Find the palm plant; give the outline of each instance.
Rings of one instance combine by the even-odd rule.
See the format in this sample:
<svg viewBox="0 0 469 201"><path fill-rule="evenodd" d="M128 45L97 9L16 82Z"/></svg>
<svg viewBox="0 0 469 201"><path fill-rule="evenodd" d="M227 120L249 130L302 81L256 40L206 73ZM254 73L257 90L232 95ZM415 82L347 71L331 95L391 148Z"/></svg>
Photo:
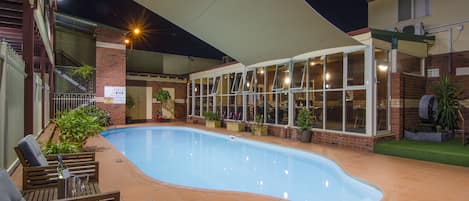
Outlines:
<svg viewBox="0 0 469 201"><path fill-rule="evenodd" d="M458 120L457 115L459 105L457 100L458 98L458 91L456 86L451 82L450 77L446 76L441 78L439 84L435 86L434 91L437 96L438 100L438 111L437 122L443 129L448 130L454 131L457 125Z"/></svg>

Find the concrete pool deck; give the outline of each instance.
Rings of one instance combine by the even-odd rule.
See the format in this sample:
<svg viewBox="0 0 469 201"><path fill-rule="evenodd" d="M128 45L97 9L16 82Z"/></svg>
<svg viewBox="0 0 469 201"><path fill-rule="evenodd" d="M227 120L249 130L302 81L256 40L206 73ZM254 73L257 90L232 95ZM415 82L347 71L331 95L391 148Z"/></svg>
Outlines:
<svg viewBox="0 0 469 201"><path fill-rule="evenodd" d="M248 133L229 132L225 129L208 129L200 125L181 123L155 123L135 124L117 127L150 126L182 126L213 131L218 133L243 136L245 138L304 150L319 154L335 161L349 174L377 186L383 191L383 201L405 201L409 200L418 201L450 201L469 200L469 190L466 189L469 184L469 168L401 158L348 149L331 145L313 144L306 144L291 140L268 136L253 136ZM107 141L102 136L90 139L85 148L96 151L96 157L100 164L100 187L102 191L120 190L123 201L152 201L156 200L173 201L200 201L204 200L223 201L238 201L245 200L250 201L259 200L282 200L280 199L246 193L211 191L177 186L161 182L147 176L135 166ZM21 166L14 173L12 177L18 185L21 180ZM51 129L47 128L43 135L47 136ZM42 142L45 137L41 136L39 141Z"/></svg>

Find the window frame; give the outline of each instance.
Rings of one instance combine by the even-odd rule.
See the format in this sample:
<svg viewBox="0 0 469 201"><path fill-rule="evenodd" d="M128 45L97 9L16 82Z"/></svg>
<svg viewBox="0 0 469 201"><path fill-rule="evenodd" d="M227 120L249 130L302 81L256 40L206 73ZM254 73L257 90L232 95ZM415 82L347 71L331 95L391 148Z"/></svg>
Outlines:
<svg viewBox="0 0 469 201"><path fill-rule="evenodd" d="M236 94L240 92L240 90L242 83L243 77L243 73L241 72L235 72L233 84L231 87L231 90L230 90L232 94ZM238 74L240 74L239 78L241 79L238 79ZM237 89L235 92L235 87L237 87Z"/></svg>
<svg viewBox="0 0 469 201"><path fill-rule="evenodd" d="M290 82L290 89L295 90L299 90L306 89L305 83L307 70L306 69L308 64L308 60L300 60L298 61L293 61L292 64L292 71L291 75L288 75L292 78ZM303 63L302 69L303 67L301 78L301 83L299 87L295 87L294 84L296 82L292 81L294 80L295 64L297 64L298 63Z"/></svg>
<svg viewBox="0 0 469 201"><path fill-rule="evenodd" d="M216 76L213 81L213 83L212 87L211 92L210 94L215 95L213 94L218 94L218 90L220 82L220 80L221 76Z"/></svg>
<svg viewBox="0 0 469 201"><path fill-rule="evenodd" d="M279 81L279 68L285 66L286 66L286 69L289 70L289 63L284 63L282 64L278 64L277 63L276 68L273 81L272 88L272 92L277 92L285 90L285 87L284 89L283 84L279 85L282 87L280 88L276 88ZM289 73L288 78L290 75ZM291 80L290 83L291 85Z"/></svg>
<svg viewBox="0 0 469 201"><path fill-rule="evenodd" d="M416 0L409 0L411 4L410 5L410 18L406 19L400 19L400 4L399 0L397 2L397 22L403 22L411 20L413 20L429 16L431 16L431 0L424 0L425 2L424 7L425 5L425 15L421 16L416 16Z"/></svg>

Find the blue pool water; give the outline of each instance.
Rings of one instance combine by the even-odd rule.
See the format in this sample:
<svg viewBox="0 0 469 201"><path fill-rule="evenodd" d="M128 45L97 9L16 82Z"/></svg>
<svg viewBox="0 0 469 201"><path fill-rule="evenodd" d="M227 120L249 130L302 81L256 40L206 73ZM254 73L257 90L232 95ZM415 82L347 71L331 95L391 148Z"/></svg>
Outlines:
<svg viewBox="0 0 469 201"><path fill-rule="evenodd" d="M178 185L209 189L248 192L267 195L294 201L379 201L383 194L377 189L348 175L335 163L328 159L311 153L260 142L222 135L196 129L180 127L138 127L134 128L115 129L106 131L101 134L142 171L149 176L164 182Z"/></svg>

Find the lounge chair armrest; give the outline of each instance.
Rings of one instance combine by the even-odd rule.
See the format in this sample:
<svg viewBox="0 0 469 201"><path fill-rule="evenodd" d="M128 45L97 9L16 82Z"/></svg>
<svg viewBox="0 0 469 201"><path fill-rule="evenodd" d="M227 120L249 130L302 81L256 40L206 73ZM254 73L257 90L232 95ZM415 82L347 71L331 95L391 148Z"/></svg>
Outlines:
<svg viewBox="0 0 469 201"><path fill-rule="evenodd" d="M58 177L57 170L57 164L53 165L32 167L25 167L23 170L23 190L48 187L56 186ZM66 165L72 175L79 176L89 176L90 181L98 181L99 177L99 163L95 161L87 161L89 162L67 163Z"/></svg>
<svg viewBox="0 0 469 201"><path fill-rule="evenodd" d="M82 196L78 197L62 199L58 200L59 201L92 201L107 200L120 201L120 192L118 191L112 191L110 192L103 193L92 195Z"/></svg>
<svg viewBox="0 0 469 201"><path fill-rule="evenodd" d="M95 152L80 152L78 153L60 154L61 155L64 162L65 163L83 162L86 161L95 161ZM46 158L50 164L58 163L57 162L57 155L59 154L53 154L49 155L46 155Z"/></svg>

